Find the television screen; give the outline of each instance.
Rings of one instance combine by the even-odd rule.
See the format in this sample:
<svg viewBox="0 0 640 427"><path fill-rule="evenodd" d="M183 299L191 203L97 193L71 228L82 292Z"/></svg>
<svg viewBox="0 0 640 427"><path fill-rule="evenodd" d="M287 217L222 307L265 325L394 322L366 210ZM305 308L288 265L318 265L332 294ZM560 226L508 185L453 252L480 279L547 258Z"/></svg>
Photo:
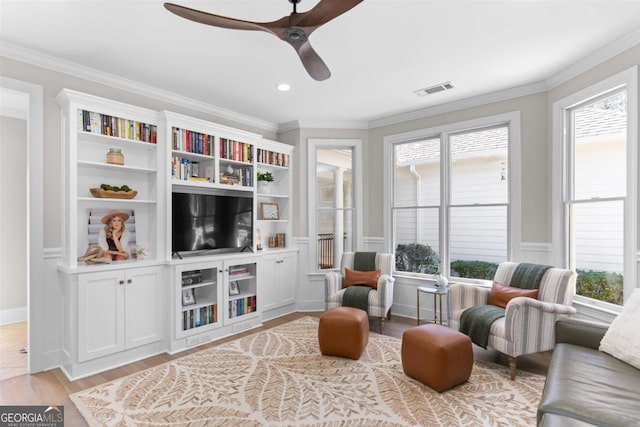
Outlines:
<svg viewBox="0 0 640 427"><path fill-rule="evenodd" d="M251 195L207 194L196 194L173 192L172 197L172 253L204 251L239 251L247 247L252 248L253 200Z"/></svg>

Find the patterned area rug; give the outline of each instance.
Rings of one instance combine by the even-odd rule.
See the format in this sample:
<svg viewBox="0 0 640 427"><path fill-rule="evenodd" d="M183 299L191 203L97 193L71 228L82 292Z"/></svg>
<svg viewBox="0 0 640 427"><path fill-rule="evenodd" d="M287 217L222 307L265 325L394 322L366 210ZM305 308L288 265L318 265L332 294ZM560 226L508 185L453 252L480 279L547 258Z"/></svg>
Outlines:
<svg viewBox="0 0 640 427"><path fill-rule="evenodd" d="M73 394L71 398L90 425L221 426L532 426L536 424L536 410L544 383L544 377L519 371L516 381L509 381L506 367L476 360L470 381L441 394L404 375L400 357L401 340L372 332L365 352L358 361L321 355L318 348L317 333L318 318L306 317L289 323L192 354L102 385Z"/></svg>

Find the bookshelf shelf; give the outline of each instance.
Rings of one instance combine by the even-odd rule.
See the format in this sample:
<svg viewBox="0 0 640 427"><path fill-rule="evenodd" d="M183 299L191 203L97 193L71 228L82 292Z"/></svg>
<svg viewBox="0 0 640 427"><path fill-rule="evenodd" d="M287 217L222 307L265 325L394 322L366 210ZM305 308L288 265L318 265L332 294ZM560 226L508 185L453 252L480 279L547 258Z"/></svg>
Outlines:
<svg viewBox="0 0 640 427"><path fill-rule="evenodd" d="M221 289L219 280L221 276L221 264L217 262L199 262L199 263L176 266L175 271L175 277L176 303L178 307L175 323L175 338L184 338L220 327L222 323L219 312L221 297Z"/></svg>
<svg viewBox="0 0 640 427"><path fill-rule="evenodd" d="M106 198L84 197L77 197L78 202L86 203L103 204L127 205L131 204L135 205L137 204L152 205L158 204L156 200L146 199L136 199L138 198L130 199L116 199Z"/></svg>
<svg viewBox="0 0 640 427"><path fill-rule="evenodd" d="M138 167L123 165L117 165L109 164L101 162L79 160L77 163L78 167L94 168L103 169L111 171L115 173L129 172L133 172L145 174L154 174L158 171L155 169L144 167Z"/></svg>
<svg viewBox="0 0 640 427"><path fill-rule="evenodd" d="M157 144L148 142L140 141L101 134L88 132L80 130L76 132L83 142L104 145L115 146L121 148L134 148L140 150L145 150L149 151L153 150L157 150Z"/></svg>

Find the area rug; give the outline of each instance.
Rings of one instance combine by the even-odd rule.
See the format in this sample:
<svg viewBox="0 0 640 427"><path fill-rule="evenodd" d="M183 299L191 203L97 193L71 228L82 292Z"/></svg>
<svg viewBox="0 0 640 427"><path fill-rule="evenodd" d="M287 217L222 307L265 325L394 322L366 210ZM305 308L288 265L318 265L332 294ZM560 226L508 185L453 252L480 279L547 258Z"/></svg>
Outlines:
<svg viewBox="0 0 640 427"><path fill-rule="evenodd" d="M367 347L359 361L321 355L318 348L317 335L318 318L305 317L280 326L213 347L71 395L71 399L91 426L370 426L535 426L536 410L544 383L544 377L520 371L515 381L509 381L506 367L486 362L476 361L469 381L441 394L403 374L400 356L401 340L372 332Z"/></svg>

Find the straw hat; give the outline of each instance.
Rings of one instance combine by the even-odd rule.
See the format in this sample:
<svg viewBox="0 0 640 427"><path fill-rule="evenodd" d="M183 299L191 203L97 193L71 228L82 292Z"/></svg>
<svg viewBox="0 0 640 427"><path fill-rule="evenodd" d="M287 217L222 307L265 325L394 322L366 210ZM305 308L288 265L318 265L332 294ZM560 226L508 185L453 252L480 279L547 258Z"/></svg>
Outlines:
<svg viewBox="0 0 640 427"><path fill-rule="evenodd" d="M103 224L107 224L111 221L112 217L117 216L121 217L122 221L126 222L130 215L126 213L121 211L115 210L110 210L106 215L102 217L101 221Z"/></svg>

